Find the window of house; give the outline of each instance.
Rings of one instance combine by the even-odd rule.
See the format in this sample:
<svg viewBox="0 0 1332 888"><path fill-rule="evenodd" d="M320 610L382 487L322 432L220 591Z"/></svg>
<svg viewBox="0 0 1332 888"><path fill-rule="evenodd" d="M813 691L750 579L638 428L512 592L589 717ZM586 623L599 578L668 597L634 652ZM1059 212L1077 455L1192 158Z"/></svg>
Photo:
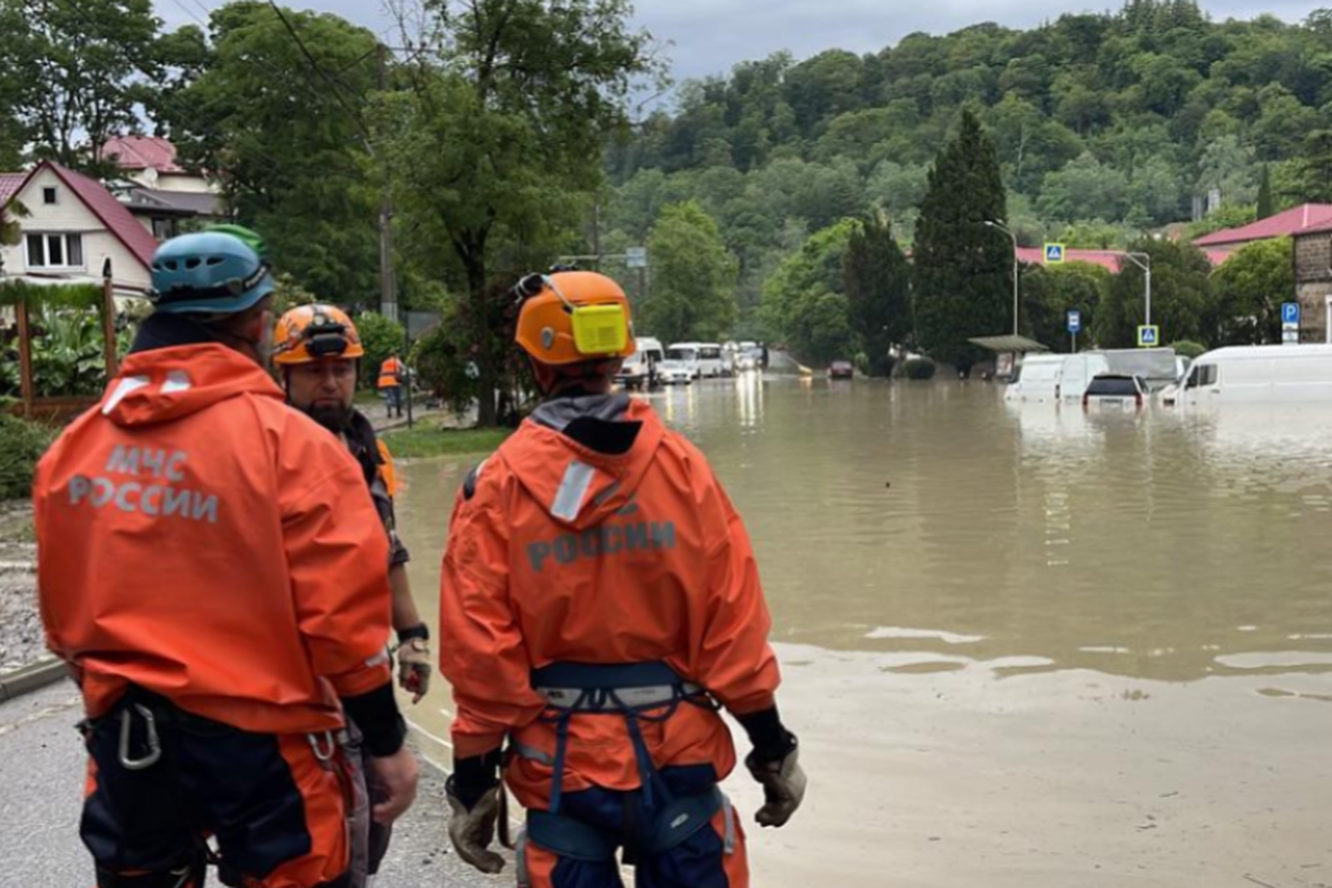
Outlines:
<svg viewBox="0 0 1332 888"><path fill-rule="evenodd" d="M84 264L81 235L75 234L48 233L46 234L29 234L26 239L27 253L27 264L30 269L37 268L68 269L73 268L82 268Z"/></svg>
<svg viewBox="0 0 1332 888"><path fill-rule="evenodd" d="M57 189L54 187L47 187L43 189L43 200L45 205L53 205L57 203Z"/></svg>
<svg viewBox="0 0 1332 888"><path fill-rule="evenodd" d="M174 237L179 234L179 229L178 220L174 218L169 217L167 218L152 218L152 224L153 234L154 238L160 242Z"/></svg>

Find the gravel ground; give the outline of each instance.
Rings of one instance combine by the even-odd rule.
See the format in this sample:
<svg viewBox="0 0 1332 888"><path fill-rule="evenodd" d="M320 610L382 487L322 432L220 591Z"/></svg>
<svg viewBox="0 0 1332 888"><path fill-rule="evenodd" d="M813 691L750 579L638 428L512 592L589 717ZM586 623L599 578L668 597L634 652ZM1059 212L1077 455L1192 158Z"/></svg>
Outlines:
<svg viewBox="0 0 1332 888"><path fill-rule="evenodd" d="M0 674L33 662L45 654L43 631L37 608L35 574L30 567L37 557L31 530L31 508L25 503L0 504Z"/></svg>
<svg viewBox="0 0 1332 888"><path fill-rule="evenodd" d="M5 788L0 794L0 860L5 861L0 886L31 888L65 888L91 884L94 878L90 859L77 834L84 778L84 753L74 725L81 716L78 696L71 684L63 683L0 705L0 761L22 764L5 768ZM442 775L423 760L417 803L395 825L392 843L376 885L388 888L499 888L515 884L511 863L498 877L487 877L464 865L448 847ZM209 886L219 884L210 876Z"/></svg>

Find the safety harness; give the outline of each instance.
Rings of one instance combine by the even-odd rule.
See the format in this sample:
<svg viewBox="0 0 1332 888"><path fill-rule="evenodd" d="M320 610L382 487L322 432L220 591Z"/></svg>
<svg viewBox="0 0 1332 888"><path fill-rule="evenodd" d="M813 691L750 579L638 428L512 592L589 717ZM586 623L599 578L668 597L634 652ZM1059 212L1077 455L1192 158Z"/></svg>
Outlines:
<svg viewBox="0 0 1332 888"><path fill-rule="evenodd" d="M105 717L80 721L78 728L88 744L96 731L112 719L116 720L117 758L120 766L130 772L143 772L160 765L176 772L176 764L169 758L164 762L163 728L177 730L194 725L195 729L216 730L218 722L182 710L166 698L137 686L132 686ZM195 830L195 846L180 860L158 871L123 871L97 863L96 870L99 888L201 888L205 883L207 866L215 867L224 886L244 885L244 877L230 868L221 855L210 846L203 830ZM355 789L343 749L347 741L345 731L306 734L313 755L321 767L334 773L342 789L349 816L355 808ZM315 888L350 888L348 873L341 878Z"/></svg>
<svg viewBox="0 0 1332 888"><path fill-rule="evenodd" d="M717 705L702 687L685 680L664 662L605 665L558 662L533 671L532 686L548 705L540 720L556 727L556 746L553 760L525 747L517 747L518 754L544 761L553 768L553 784L548 811L528 810L526 835L540 846L569 858L586 861L613 860L617 848L623 843L627 864L643 857L655 857L673 849L707 826L728 801L716 786L698 795L676 798L659 775L643 737L640 722L661 723L673 716L682 703L717 710ZM632 818L623 835L598 828L562 813L564 778L571 721L576 717L599 717L614 716L624 718L634 750L642 787L640 817ZM728 846L733 845L733 836L726 837Z"/></svg>

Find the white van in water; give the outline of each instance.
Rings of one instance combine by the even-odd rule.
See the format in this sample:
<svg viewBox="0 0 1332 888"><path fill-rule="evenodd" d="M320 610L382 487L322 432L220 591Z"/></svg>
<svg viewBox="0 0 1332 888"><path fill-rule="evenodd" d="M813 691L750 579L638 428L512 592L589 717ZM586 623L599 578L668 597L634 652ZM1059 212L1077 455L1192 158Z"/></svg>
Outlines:
<svg viewBox="0 0 1332 888"><path fill-rule="evenodd" d="M1228 347L1205 353L1194 362L1182 389L1176 396L1177 405L1185 407L1204 406L1223 403L1324 403L1332 407L1332 344L1287 345Z"/></svg>
<svg viewBox="0 0 1332 888"><path fill-rule="evenodd" d="M1111 372L1110 364L1105 356L1093 353L1082 353L1065 356L1059 388L1061 401L1081 402L1091 383L1097 376Z"/></svg>
<svg viewBox="0 0 1332 888"><path fill-rule="evenodd" d="M669 345L666 357L671 360L683 361L694 369L694 378L719 377L723 375L724 369L722 346L718 343L682 342Z"/></svg>
<svg viewBox="0 0 1332 888"><path fill-rule="evenodd" d="M723 353L723 349L720 343L699 343L698 361L701 377L720 377L724 375L730 375L727 366Z"/></svg>
<svg viewBox="0 0 1332 888"><path fill-rule="evenodd" d="M1092 380L1098 375L1109 372L1109 365L1104 356L1092 352L1074 355L1040 354L1027 355L1020 368L1018 377L1005 391L1005 400L1020 402L1046 402L1069 401L1080 402Z"/></svg>
<svg viewBox="0 0 1332 888"><path fill-rule="evenodd" d="M629 389L646 390L657 384L657 367L664 358L664 350L660 342L654 338L646 337L636 337L636 352L624 361L614 380Z"/></svg>
<svg viewBox="0 0 1332 888"><path fill-rule="evenodd" d="M699 362L699 355L700 343L688 342L671 344L666 351L666 360L684 365L690 372L691 378L696 379L700 377Z"/></svg>

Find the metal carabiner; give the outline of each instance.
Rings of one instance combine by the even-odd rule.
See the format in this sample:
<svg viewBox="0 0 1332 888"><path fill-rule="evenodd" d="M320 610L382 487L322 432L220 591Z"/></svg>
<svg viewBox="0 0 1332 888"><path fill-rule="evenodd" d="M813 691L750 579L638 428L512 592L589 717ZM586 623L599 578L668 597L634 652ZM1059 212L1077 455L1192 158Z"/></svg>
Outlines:
<svg viewBox="0 0 1332 888"><path fill-rule="evenodd" d="M130 708L122 709L120 716L119 758L121 766L131 771L142 771L155 765L161 758L162 750L154 715L151 710L144 706L136 703ZM147 755L139 759L132 758L130 750L132 734L133 711L137 711L146 724L146 742L149 750Z"/></svg>
<svg viewBox="0 0 1332 888"><path fill-rule="evenodd" d="M332 763L337 750L337 741L332 732L326 731L321 735L315 734L308 734L307 739L317 760L324 764ZM321 749L320 742L321 738L325 741L326 747Z"/></svg>

